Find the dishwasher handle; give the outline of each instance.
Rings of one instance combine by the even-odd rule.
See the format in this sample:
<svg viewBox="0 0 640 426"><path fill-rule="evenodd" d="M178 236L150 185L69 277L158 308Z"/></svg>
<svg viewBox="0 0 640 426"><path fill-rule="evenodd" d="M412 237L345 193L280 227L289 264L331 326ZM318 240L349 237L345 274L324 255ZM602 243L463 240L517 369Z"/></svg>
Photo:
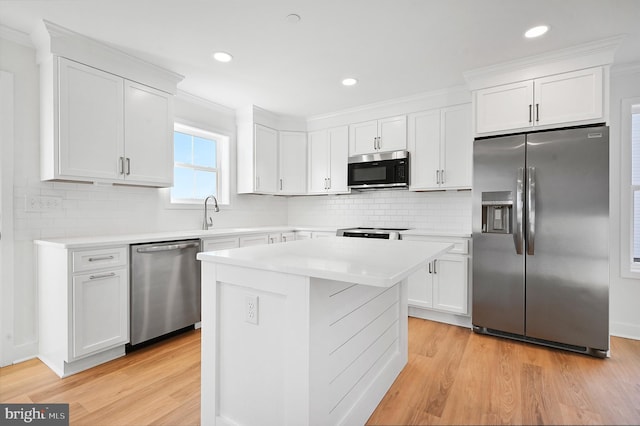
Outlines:
<svg viewBox="0 0 640 426"><path fill-rule="evenodd" d="M142 247L135 249L139 253L149 253L167 251L186 249L187 248L200 247L200 241L195 241L193 242L182 243L155 245L146 247Z"/></svg>

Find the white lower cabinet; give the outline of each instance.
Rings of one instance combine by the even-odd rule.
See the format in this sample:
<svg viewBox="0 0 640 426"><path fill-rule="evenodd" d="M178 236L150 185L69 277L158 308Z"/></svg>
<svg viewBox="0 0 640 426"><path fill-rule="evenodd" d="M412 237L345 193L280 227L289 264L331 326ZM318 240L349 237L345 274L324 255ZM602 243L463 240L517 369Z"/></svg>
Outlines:
<svg viewBox="0 0 640 426"><path fill-rule="evenodd" d="M118 270L75 275L72 279L72 318L73 358L79 358L116 345L128 342L128 312L129 308L128 297L128 271L125 267Z"/></svg>
<svg viewBox="0 0 640 426"><path fill-rule="evenodd" d="M295 241L296 239L296 233L293 231L289 232L283 232L281 235L281 241L284 242L288 242Z"/></svg>
<svg viewBox="0 0 640 426"><path fill-rule="evenodd" d="M240 241L240 247L244 247L257 245L268 244L269 242L269 234L258 234L256 235L246 235L240 236L239 243Z"/></svg>
<svg viewBox="0 0 640 426"><path fill-rule="evenodd" d="M239 237L235 236L229 237L204 238L201 240L202 246L202 251L205 252L209 251L222 250L234 248L238 248L240 245L239 241Z"/></svg>
<svg viewBox="0 0 640 426"><path fill-rule="evenodd" d="M438 237L407 235L403 235L401 239L406 240L453 243L454 247L449 253L433 261L426 267L418 271L409 277L408 292L408 302L409 306L426 309L430 309L463 315L467 315L469 311L469 262L468 239L450 239Z"/></svg>
<svg viewBox="0 0 640 426"><path fill-rule="evenodd" d="M129 342L129 281L128 246L75 250L54 246L37 244L37 271L39 326L39 358L62 378L126 354L124 345Z"/></svg>

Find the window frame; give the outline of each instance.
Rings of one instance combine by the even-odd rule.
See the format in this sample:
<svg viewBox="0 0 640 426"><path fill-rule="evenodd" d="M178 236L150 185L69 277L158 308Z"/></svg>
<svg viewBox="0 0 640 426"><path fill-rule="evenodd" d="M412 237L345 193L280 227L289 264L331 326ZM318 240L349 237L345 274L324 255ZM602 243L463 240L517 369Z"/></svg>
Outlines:
<svg viewBox="0 0 640 426"><path fill-rule="evenodd" d="M216 197L220 206L229 205L229 143L230 137L224 134L204 129L190 124L186 124L179 122L174 123L173 133L177 132L187 134L191 136L207 139L211 139L216 141L216 167L213 168L191 164L179 163L173 162L173 167L183 167L195 170L212 171L216 171ZM204 199L175 199L171 196L173 187L169 187L166 192L167 196L167 207L177 209L201 209Z"/></svg>
<svg viewBox="0 0 640 426"><path fill-rule="evenodd" d="M620 195L621 206L620 213L620 234L621 254L620 259L622 276L626 278L640 278L640 262L635 262L633 257L634 251L634 191L640 191L640 185L633 185L632 178L633 159L632 156L632 114L640 113L640 97L622 99L621 110L621 178Z"/></svg>

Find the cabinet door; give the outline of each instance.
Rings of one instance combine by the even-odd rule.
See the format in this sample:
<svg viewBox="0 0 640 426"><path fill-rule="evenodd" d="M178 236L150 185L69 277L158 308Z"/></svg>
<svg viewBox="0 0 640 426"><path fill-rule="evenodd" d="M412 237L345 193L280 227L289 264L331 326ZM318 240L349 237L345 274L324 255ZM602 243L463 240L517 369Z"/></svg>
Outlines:
<svg viewBox="0 0 640 426"><path fill-rule="evenodd" d="M595 68L566 73L534 80L534 97L536 105L535 118L535 125L538 126L562 123L567 123L585 120L601 119L603 115L603 77L602 68Z"/></svg>
<svg viewBox="0 0 640 426"><path fill-rule="evenodd" d="M426 308L433 308L433 297L432 299L433 285L432 275L429 271L429 268L423 268L408 277L408 305Z"/></svg>
<svg viewBox="0 0 640 426"><path fill-rule="evenodd" d="M288 242L295 241L296 239L296 233L292 231L293 232L283 232L281 235L281 241L284 242Z"/></svg>
<svg viewBox="0 0 640 426"><path fill-rule="evenodd" d="M456 189L471 189L472 183L473 141L471 118L471 107L469 103L464 105L443 109L441 113L441 148L440 152L441 164L441 188Z"/></svg>
<svg viewBox="0 0 640 426"><path fill-rule="evenodd" d="M353 124L349 126L350 131L349 140L349 156L365 154L377 151L378 124L377 120L366 122Z"/></svg>
<svg viewBox="0 0 640 426"><path fill-rule="evenodd" d="M223 237L225 238L203 239L202 248L203 252L210 251L221 250L235 248L239 247L239 237Z"/></svg>
<svg viewBox="0 0 640 426"><path fill-rule="evenodd" d="M279 132L279 171L278 192L284 194L302 194L306 193L307 155L307 138L305 132Z"/></svg>
<svg viewBox="0 0 640 426"><path fill-rule="evenodd" d="M127 343L129 339L129 296L128 269L118 269L120 270L96 272L74 276L72 280L72 357L77 358L118 345Z"/></svg>
<svg viewBox="0 0 640 426"><path fill-rule="evenodd" d="M244 247L258 245L269 244L269 235L265 234L261 234L259 235L249 235L240 237L240 247Z"/></svg>
<svg viewBox="0 0 640 426"><path fill-rule="evenodd" d="M433 275L433 308L441 310L461 314L467 314L468 310L468 258L463 256L444 256L434 262Z"/></svg>
<svg viewBox="0 0 640 426"><path fill-rule="evenodd" d="M278 131L261 125L256 124L254 130L255 156L255 184L256 192L263 193L276 193L278 150Z"/></svg>
<svg viewBox="0 0 640 426"><path fill-rule="evenodd" d="M382 119L378 121L378 134L379 138L378 149L380 151L386 151L407 150L407 116L399 116Z"/></svg>
<svg viewBox="0 0 640 426"><path fill-rule="evenodd" d="M410 154L410 183L411 189L439 189L439 185L437 179L437 173L440 168L440 146L441 134L440 130L441 122L441 118L440 109L411 114L408 123L408 142Z"/></svg>
<svg viewBox="0 0 640 426"><path fill-rule="evenodd" d="M348 126L333 128L328 130L329 148L329 160L328 188L330 193L343 193L348 192L348 182L347 178L348 170Z"/></svg>
<svg viewBox="0 0 640 426"><path fill-rule="evenodd" d="M475 99L475 119L476 133L482 133L523 128L527 128L533 125L533 81L524 81L510 84L479 90L474 93Z"/></svg>
<svg viewBox="0 0 640 426"><path fill-rule="evenodd" d="M173 100L171 95L134 82L126 81L125 86L125 155L126 159L124 167L125 180L132 183L149 184L156 186L169 187L173 185Z"/></svg>
<svg viewBox="0 0 640 426"><path fill-rule="evenodd" d="M308 192L316 194L321 193L326 193L328 185L329 170L328 169L330 161L329 156L330 151L329 149L328 130L313 131L308 134L308 147L309 151L308 162Z"/></svg>
<svg viewBox="0 0 640 426"><path fill-rule="evenodd" d="M72 177L101 178L111 180L120 180L119 159L123 156L124 144L124 117L123 113L124 79L113 75L60 57L59 62L59 106L58 173L63 176Z"/></svg>

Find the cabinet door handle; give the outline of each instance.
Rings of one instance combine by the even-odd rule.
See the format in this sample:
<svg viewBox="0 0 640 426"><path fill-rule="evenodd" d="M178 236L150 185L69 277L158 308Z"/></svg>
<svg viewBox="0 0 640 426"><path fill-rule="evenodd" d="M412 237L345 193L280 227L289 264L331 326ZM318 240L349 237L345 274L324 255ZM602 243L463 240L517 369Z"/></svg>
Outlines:
<svg viewBox="0 0 640 426"><path fill-rule="evenodd" d="M381 137L377 137L377 149L381 149Z"/></svg>
<svg viewBox="0 0 640 426"><path fill-rule="evenodd" d="M124 165L125 161L125 157L119 157L119 174L123 175L125 171L125 167Z"/></svg>
<svg viewBox="0 0 640 426"><path fill-rule="evenodd" d="M441 175L441 181L440 183L444 184L445 182L445 172L442 168L441 172L440 177Z"/></svg>
<svg viewBox="0 0 640 426"><path fill-rule="evenodd" d="M108 256L96 257L91 257L87 260L90 262L100 261L109 260L113 260L114 258L113 254Z"/></svg>
<svg viewBox="0 0 640 426"><path fill-rule="evenodd" d="M436 183L439 184L440 184L440 170L436 170Z"/></svg>
<svg viewBox="0 0 640 426"><path fill-rule="evenodd" d="M437 263L437 259L433 261L433 273L436 274L437 274L437 269L436 267Z"/></svg>
<svg viewBox="0 0 640 426"><path fill-rule="evenodd" d="M532 123L533 119L532 118L532 106L530 103L528 107L529 109L529 123Z"/></svg>
<svg viewBox="0 0 640 426"><path fill-rule="evenodd" d="M428 267L428 273L431 274L432 274L432 262L429 262Z"/></svg>
<svg viewBox="0 0 640 426"><path fill-rule="evenodd" d="M540 104L536 103L536 122L539 122L539 105Z"/></svg>
<svg viewBox="0 0 640 426"><path fill-rule="evenodd" d="M89 279L91 280L102 279L108 278L116 276L116 273L112 272L110 273L95 275L90 275Z"/></svg>
<svg viewBox="0 0 640 426"><path fill-rule="evenodd" d="M126 175L130 175L131 173L131 163L130 158L126 158L126 164L127 166L126 171Z"/></svg>
<svg viewBox="0 0 640 426"><path fill-rule="evenodd" d="M331 189L331 178L329 178L331 177L327 178L327 181L328 185L327 189Z"/></svg>
<svg viewBox="0 0 640 426"><path fill-rule="evenodd" d="M286 242L287 241L287 237L284 235L282 235L281 239L282 237L282 242Z"/></svg>
<svg viewBox="0 0 640 426"><path fill-rule="evenodd" d="M283 179L280 179L280 190L284 189L283 188Z"/></svg>

